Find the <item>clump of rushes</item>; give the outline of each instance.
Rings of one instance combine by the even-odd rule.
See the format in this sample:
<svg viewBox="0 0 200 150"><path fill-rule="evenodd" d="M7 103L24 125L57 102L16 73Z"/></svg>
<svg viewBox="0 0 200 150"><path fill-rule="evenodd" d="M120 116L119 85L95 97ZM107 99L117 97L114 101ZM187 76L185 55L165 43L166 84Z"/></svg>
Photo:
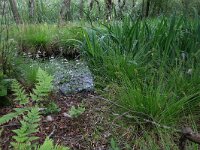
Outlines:
<svg viewBox="0 0 200 150"><path fill-rule="evenodd" d="M89 59L89 64L93 72L108 84L114 82L118 84L117 92L111 96L119 104L125 108L117 111L130 111L131 115L157 122L157 123L169 125L176 125L186 117L191 114L195 116L198 110L200 97L200 62L198 58L200 55L199 51L200 47L199 43L200 39L198 35L200 34L199 27L200 23L198 18L189 21L183 17L178 17L174 16L170 18L163 17L160 21L150 20L131 20L130 18L126 18L121 22L113 22L105 24L99 28L91 29L84 31L85 40L84 51Z"/></svg>
<svg viewBox="0 0 200 150"><path fill-rule="evenodd" d="M36 57L38 53L38 51L41 52L41 56L46 57L50 57L53 55L57 56L58 55L75 55L79 52L78 48L82 39L81 32L81 28L76 26L65 26L59 27L55 25L39 24L41 25L23 25L19 26L19 31L14 29L12 33L14 37L18 44L21 53L25 52L26 54L31 53L32 57Z"/></svg>

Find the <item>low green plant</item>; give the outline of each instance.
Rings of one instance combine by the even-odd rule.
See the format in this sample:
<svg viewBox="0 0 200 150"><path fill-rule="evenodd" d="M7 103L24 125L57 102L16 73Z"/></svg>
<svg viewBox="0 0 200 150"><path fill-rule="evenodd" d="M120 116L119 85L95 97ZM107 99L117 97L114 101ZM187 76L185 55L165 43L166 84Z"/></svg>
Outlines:
<svg viewBox="0 0 200 150"><path fill-rule="evenodd" d="M61 110L55 102L51 102L49 103L48 103L45 110L44 109L44 114L48 115L46 114L52 114L60 112L60 110Z"/></svg>
<svg viewBox="0 0 200 150"><path fill-rule="evenodd" d="M66 147L58 145L54 145L52 140L48 138L46 138L43 144L44 145L38 146L40 147L36 150L71 150L67 147Z"/></svg>
<svg viewBox="0 0 200 150"><path fill-rule="evenodd" d="M7 95L8 83L7 79L6 81L3 74L0 70L0 97L8 96Z"/></svg>
<svg viewBox="0 0 200 150"><path fill-rule="evenodd" d="M14 80L12 86L13 91L16 98L15 99L20 105L24 105L24 107L19 108L15 108L13 112L5 115L0 118L0 125L4 124L4 123L8 122L14 118L16 118L22 114L23 118L20 122L21 126L19 129L13 130L13 132L17 135L13 136L14 142L11 143L12 146L14 150L29 150L33 149L38 150L50 150L48 149L55 150L69 150L69 148L57 145L54 146L52 141L48 138L46 139L44 143L40 147L35 141L39 138L33 134L39 131L40 114L39 110L38 103L47 97L52 88L52 76L49 75L44 71L40 68L39 67L37 74L37 83L34 90L33 91L30 95L26 94L25 90L23 88L17 80ZM31 103L30 98L33 101L38 102L34 105L32 106L28 106L25 104Z"/></svg>
<svg viewBox="0 0 200 150"><path fill-rule="evenodd" d="M37 79L38 83L37 83L35 88L33 89L33 93L29 94L31 95L26 94L25 90L24 89L20 84L18 81L14 80L12 85L12 89L14 93L15 97L16 96L15 100L16 100L18 104L23 105L27 104L31 102L30 99L30 97L32 101L36 101L37 103L37 104L47 97L51 91L52 89L52 76L49 75L44 71L40 68L39 67L37 75ZM31 108L26 107L18 108L14 109L14 112L3 116L0 119L0 125L5 123L15 118L29 110ZM36 99L37 98L39 99Z"/></svg>
<svg viewBox="0 0 200 150"><path fill-rule="evenodd" d="M85 107L81 106L78 106L77 108L74 106L72 106L69 111L69 115L73 118L77 118L78 117L85 112Z"/></svg>
<svg viewBox="0 0 200 150"><path fill-rule="evenodd" d="M13 60L13 65L14 69L15 77L20 80L25 87L26 85L26 88L31 90L34 86L37 81L37 73L39 68L40 68L49 74L52 75L55 73L55 65L52 63L48 61L50 60L45 60L41 58L34 59L30 59L28 55L24 53L25 56L20 56L19 54L17 58Z"/></svg>
<svg viewBox="0 0 200 150"><path fill-rule="evenodd" d="M29 102L29 98L24 89L17 80L14 80L12 84L12 89L14 93L15 97L16 96L15 100L19 101L19 104L23 104L21 105L26 104Z"/></svg>
<svg viewBox="0 0 200 150"><path fill-rule="evenodd" d="M34 89L33 88L33 93L30 94L30 95L32 99L32 100L37 101L41 101L49 94L53 87L52 83L53 79L53 77L46 72L44 71L40 68L38 69L37 78L37 82Z"/></svg>
<svg viewBox="0 0 200 150"><path fill-rule="evenodd" d="M200 39L198 35L200 22L197 18L191 21L184 19L184 16L181 17L173 16L168 18L164 17L158 21L152 23L151 20L133 20L130 18L124 18L122 22L115 21L101 25L92 29L86 29L84 32L85 41L83 44L84 50L91 69L96 76L100 76L109 84L115 82L119 87L117 91L109 97L124 108L121 112L131 111L134 116L151 120L162 124L177 125L179 122L190 114L197 115L199 105L200 91L200 84L199 59L197 59L196 55L200 56L199 53L200 46L199 45ZM120 109L115 110L120 112Z"/></svg>
<svg viewBox="0 0 200 150"><path fill-rule="evenodd" d="M51 46L55 46L53 44L54 40L56 37L55 35L57 30L56 27L52 26L51 27L46 24L42 25L38 25L20 26L20 31L16 31L14 32L14 36L18 42L19 45L21 45L21 50L26 51L24 52L29 52L34 55L35 54L39 51L43 52L44 51L49 53L53 53L52 52ZM21 33L20 36L16 36L15 34L19 35L17 34ZM51 30L48 29L50 28ZM15 33L16 32L18 33Z"/></svg>
<svg viewBox="0 0 200 150"><path fill-rule="evenodd" d="M23 119L20 121L21 127L18 129L12 131L16 134L13 138L16 141L11 143L14 149L19 149L17 150L24 149L30 149L32 146L33 148L32 143L33 141L38 139L38 137L34 136L33 137L33 132L34 133L38 132L38 128L40 119L39 108L35 107L36 108L32 107L28 112L27 115L23 115Z"/></svg>
<svg viewBox="0 0 200 150"><path fill-rule="evenodd" d="M19 49L21 53L30 53L32 58L33 57L37 57L38 52L40 52L41 57L50 57L53 55L60 56L70 56L79 53L79 47L82 40L83 40L82 31L81 27L80 27L73 25L68 25L63 27L59 27L55 25L42 24L38 25L34 24L30 25L30 23L28 26L24 25L19 26L19 30L13 29L12 35L18 43Z"/></svg>
<svg viewBox="0 0 200 150"><path fill-rule="evenodd" d="M25 81L24 82L28 88L31 87L29 88L33 88L33 87L36 82L37 74L39 66L40 65L36 65L32 63L34 62L28 62L24 64L24 61L22 64L18 65L17 69L16 67L16 72L17 70L20 74L19 73L19 78L21 78Z"/></svg>
<svg viewBox="0 0 200 150"><path fill-rule="evenodd" d="M53 141L47 137L43 144L40 146L38 146L38 143L33 143L39 138L36 136L34 136L34 133L36 133L39 131L38 126L39 128L40 115L39 108L37 107L33 107L28 111L27 115L23 115L23 120L20 121L21 127L18 129L12 131L16 134L13 138L15 141L10 144L12 145L14 150L32 150L30 149L39 150L69 150L69 148L64 146L56 145L54 147Z"/></svg>
<svg viewBox="0 0 200 150"><path fill-rule="evenodd" d="M120 149L115 140L113 139L115 138L112 138L110 143L111 145L111 146L110 150L120 150Z"/></svg>
<svg viewBox="0 0 200 150"><path fill-rule="evenodd" d="M15 111L13 112L12 112L1 117L0 120L0 125L1 125L8 122L13 119L18 117L19 116L23 114L29 110L29 108L17 108L13 109Z"/></svg>

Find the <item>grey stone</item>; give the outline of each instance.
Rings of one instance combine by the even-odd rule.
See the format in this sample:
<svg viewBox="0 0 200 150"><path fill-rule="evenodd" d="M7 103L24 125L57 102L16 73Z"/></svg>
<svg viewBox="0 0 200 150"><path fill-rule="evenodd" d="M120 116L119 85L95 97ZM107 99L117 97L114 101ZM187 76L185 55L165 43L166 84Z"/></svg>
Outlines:
<svg viewBox="0 0 200 150"><path fill-rule="evenodd" d="M62 59L60 62L57 60L56 70L54 74L54 84L57 90L61 92L61 93L65 95L69 94L74 93L85 91L92 91L94 90L94 86L93 79L92 75L86 63L82 61L68 61L67 63L65 59L64 63ZM54 61L53 63L55 63Z"/></svg>
<svg viewBox="0 0 200 150"><path fill-rule="evenodd" d="M47 121L52 122L53 120L52 116L47 116L46 119Z"/></svg>
<svg viewBox="0 0 200 150"><path fill-rule="evenodd" d="M71 116L69 114L65 113L63 113L63 116L66 117L71 118Z"/></svg>

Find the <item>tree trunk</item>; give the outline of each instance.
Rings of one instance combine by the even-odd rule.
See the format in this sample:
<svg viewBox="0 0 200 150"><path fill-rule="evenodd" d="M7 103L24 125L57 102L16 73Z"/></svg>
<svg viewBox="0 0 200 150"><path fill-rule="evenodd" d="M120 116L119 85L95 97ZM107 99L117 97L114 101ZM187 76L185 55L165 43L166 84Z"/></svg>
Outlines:
<svg viewBox="0 0 200 150"><path fill-rule="evenodd" d="M123 16L123 11L124 7L126 4L126 0L123 0L122 4L121 5L121 0L118 0L119 13L119 17L122 18Z"/></svg>
<svg viewBox="0 0 200 150"><path fill-rule="evenodd" d="M16 24L21 24L22 22L22 21L17 8L17 4L16 0L9 0L12 13L13 13L14 21L15 19Z"/></svg>
<svg viewBox="0 0 200 150"><path fill-rule="evenodd" d="M148 17L149 16L150 4L150 0L147 0L146 10L145 17Z"/></svg>
<svg viewBox="0 0 200 150"><path fill-rule="evenodd" d="M93 8L94 2L96 2L98 8L99 14L101 10L100 8L100 5L98 0L91 0L90 5L90 12Z"/></svg>
<svg viewBox="0 0 200 150"><path fill-rule="evenodd" d="M60 14L61 16L62 21L63 19L68 21L71 20L71 0L64 0L61 8Z"/></svg>
<svg viewBox="0 0 200 150"><path fill-rule="evenodd" d="M132 6L134 9L135 5L135 0L132 0Z"/></svg>
<svg viewBox="0 0 200 150"><path fill-rule="evenodd" d="M135 0L132 0L132 8L131 15L134 15L135 9L134 10L135 4Z"/></svg>
<svg viewBox="0 0 200 150"><path fill-rule="evenodd" d="M122 4L121 5L121 0L118 0L118 5L121 11L123 9L126 3L126 0L123 0Z"/></svg>
<svg viewBox="0 0 200 150"><path fill-rule="evenodd" d="M80 0L80 3L79 8L80 6L79 10L80 18L83 18L84 16L84 0Z"/></svg>
<svg viewBox="0 0 200 150"><path fill-rule="evenodd" d="M35 14L35 0L29 0L29 18L31 22L33 21Z"/></svg>
<svg viewBox="0 0 200 150"><path fill-rule="evenodd" d="M110 20L111 19L112 7L112 0L105 0L106 8L106 19Z"/></svg>
<svg viewBox="0 0 200 150"><path fill-rule="evenodd" d="M89 6L90 4L90 11L93 9L94 1L95 0L91 0Z"/></svg>
<svg viewBox="0 0 200 150"><path fill-rule="evenodd" d="M190 0L182 0L183 7L184 7L183 11L184 15L188 15L188 13L189 7L188 7L190 2L188 1Z"/></svg>

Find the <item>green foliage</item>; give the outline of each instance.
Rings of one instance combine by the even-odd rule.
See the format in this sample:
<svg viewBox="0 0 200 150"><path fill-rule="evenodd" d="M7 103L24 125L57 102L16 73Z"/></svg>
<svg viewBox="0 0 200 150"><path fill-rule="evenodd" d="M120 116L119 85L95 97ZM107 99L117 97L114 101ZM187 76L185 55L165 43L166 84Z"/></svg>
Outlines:
<svg viewBox="0 0 200 150"><path fill-rule="evenodd" d="M85 42L84 51L89 61L89 64L94 73L109 84L114 83L118 84L117 89L114 89L116 92L109 96L126 109L119 109L115 111L123 112L130 110L135 116L155 121L159 123L175 125L190 114L196 115L199 107L198 103L200 96L200 77L200 67L199 54L200 44L199 46L200 39L198 35L200 22L199 23L199 18L188 20L183 17L174 17L151 20L131 20L130 18L126 18L121 22L115 21L102 25L98 28L84 30Z"/></svg>
<svg viewBox="0 0 200 150"><path fill-rule="evenodd" d="M55 25L51 25L44 23L46 24L34 25L36 24L32 25L25 26L27 25L19 26L20 30L13 28L12 34L11 34L17 42L21 53L28 53L28 52L32 54L32 57L36 57L38 51L41 52L39 57L43 57L44 54L46 57L50 57L52 55L69 55L74 53L79 52L80 39L81 40L82 40L81 29L78 25L72 24L63 27L59 27Z"/></svg>
<svg viewBox="0 0 200 150"><path fill-rule="evenodd" d="M136 142L135 142L138 147L141 147L139 148L143 150L156 149L160 149L160 146L158 145L154 134L150 132L151 133L147 133L145 132L143 136L143 137L137 139ZM168 150L171 149L178 150L178 149L177 145L173 143L171 138L170 138L169 134L165 133L166 134L161 135L163 134L159 135L161 136L159 137L162 142L161 141L161 145L164 149Z"/></svg>
<svg viewBox="0 0 200 150"><path fill-rule="evenodd" d="M13 138L16 141L11 143L11 144L15 150L29 150L33 149L38 150L69 150L69 148L58 145L54 145L52 140L48 138L46 138L45 142L40 146L39 147L35 144L33 144L34 141L38 139L39 138L33 135L33 134L39 131L38 130L40 119L40 115L39 108L37 107L32 107L28 112L28 114L27 115L23 115L23 120L20 121L21 125L22 126L18 129L12 131L16 134ZM39 148L36 148L37 147Z"/></svg>
<svg viewBox="0 0 200 150"><path fill-rule="evenodd" d="M61 109L59 108L55 102L52 102L48 103L45 110L44 109L44 114L52 114L60 112Z"/></svg>
<svg viewBox="0 0 200 150"><path fill-rule="evenodd" d="M69 150L69 148L57 145L55 145L54 147L53 142L51 139L47 138L46 137L45 143L44 141L43 145L42 145L36 150Z"/></svg>
<svg viewBox="0 0 200 150"><path fill-rule="evenodd" d="M74 106L72 106L69 111L69 115L73 118L77 118L78 117L85 112L85 108L81 106L78 106L77 108Z"/></svg>
<svg viewBox="0 0 200 150"><path fill-rule="evenodd" d="M51 91L53 87L52 85L53 77L51 76L40 68L38 69L37 78L37 84L35 85L35 89L33 89L33 93L30 94L30 95L32 99L32 100L37 101L41 101L45 98L44 97L48 96L49 92Z"/></svg>
<svg viewBox="0 0 200 150"><path fill-rule="evenodd" d="M0 83L1 84L0 87L0 97L6 96L7 94L7 89L6 82L2 81Z"/></svg>
<svg viewBox="0 0 200 150"><path fill-rule="evenodd" d="M39 138L34 136L31 134L38 132L39 120L40 122L39 108L35 107L35 109L33 106L29 112L28 110L28 114L23 116L23 120L21 122L20 120L21 126L21 128L13 131L16 135L17 136L13 136L13 139L16 141L11 143L11 144L14 148L15 149L19 149L26 146L26 148L31 147L31 142Z"/></svg>
<svg viewBox="0 0 200 150"><path fill-rule="evenodd" d="M37 59L30 59L27 54L24 53L25 56L19 56L15 59L13 63L15 64L14 67L15 77L18 78L27 89L33 89L36 82L37 82L37 78L38 68L40 68L48 73L48 74L53 75L53 74L55 71L55 65L48 61L49 60Z"/></svg>
<svg viewBox="0 0 200 150"><path fill-rule="evenodd" d="M47 24L43 24L45 25L39 25L37 26L33 25L25 26L21 26L20 31L14 31L14 35L16 39L17 40L19 45L23 44L22 45L22 49L23 49L32 53L33 54L37 53L38 50L43 51L43 48L47 53L47 51L51 51L51 47L53 43L54 37L56 33L56 28L52 26L50 31L49 28ZM16 36L15 34L19 34L20 32L20 36Z"/></svg>
<svg viewBox="0 0 200 150"><path fill-rule="evenodd" d="M12 89L14 93L15 97L16 96L15 100L19 101L20 104L25 104L29 102L29 98L25 91L18 81L17 80L13 80L12 85Z"/></svg>
<svg viewBox="0 0 200 150"><path fill-rule="evenodd" d="M110 150L120 150L120 149L114 139L112 137L111 142L111 146Z"/></svg>
<svg viewBox="0 0 200 150"><path fill-rule="evenodd" d="M26 108L15 108L14 111L16 111L5 115L0 118L0 125L1 125L8 122L14 118L17 118L18 116L23 114L27 111L29 110Z"/></svg>
<svg viewBox="0 0 200 150"><path fill-rule="evenodd" d="M52 82L51 84L52 78L52 76L48 75L46 72L39 68L38 71L37 79L38 83L36 86L36 90L35 88L34 91L36 95L32 94L31 93L31 97L35 98L39 98L38 99L34 99L32 100L39 101L44 100L41 98L45 98L46 95L47 97L52 88ZM19 103L20 104L26 104L30 102L29 100L29 96L25 93L25 91L19 83L18 81L14 80L13 79L12 90L14 91L14 95L17 97L15 98ZM24 113L26 111L30 109L28 108L17 108L13 110L15 111L15 112L5 115L0 118L0 124L3 124L9 121L14 118L16 118L20 115ZM44 89L41 88L43 87Z"/></svg>
<svg viewBox="0 0 200 150"><path fill-rule="evenodd" d="M16 67L17 72L18 70L20 74L19 76L24 80L26 81L24 81L27 87L33 87L36 82L37 74L39 66L34 64L31 64L28 62L24 64L24 61L23 64L19 65L17 69Z"/></svg>
<svg viewBox="0 0 200 150"><path fill-rule="evenodd" d="M8 87L8 83L4 78L3 74L0 70L0 98L2 96L6 96L7 94L7 87L8 89L7 85Z"/></svg>
<svg viewBox="0 0 200 150"><path fill-rule="evenodd" d="M38 68L36 78L37 83L36 84L34 90L33 88L33 93L30 93L30 97L35 101L42 101L51 91L53 87L52 83L53 79L53 77L46 72L44 71L40 68ZM29 97L26 93L24 89L22 87L17 80L14 80L12 85L12 89L16 97L15 99L19 101L20 104L25 104L29 102Z"/></svg>
<svg viewBox="0 0 200 150"><path fill-rule="evenodd" d="M13 119L13 118L17 118L19 115L23 115L23 119L20 121L21 127L18 129L12 131L17 135L13 136L13 138L15 141L10 144L13 146L13 149L20 150L27 150L36 149L37 146L34 144L38 137L34 136L34 133L38 132L39 130L40 114L39 109L36 105L32 107L18 108L14 109L15 112L10 113L1 117L0 120L0 125L1 125ZM36 84L36 88L33 90L34 94L30 94L32 98L35 98L33 100L37 101L41 101L48 95L52 88L52 83L53 77L49 75L44 71L40 68L39 67L37 74L37 79L38 83ZM26 104L29 102L29 98L25 91L22 87L17 80L14 80L12 85L12 89L16 98L19 102L19 104ZM38 149L64 150L68 150L68 148L57 145L54 146L52 140L51 140L47 138L42 146L41 145ZM52 105L51 112L53 107L54 111L54 110L59 108L55 105ZM27 114L24 113L27 112Z"/></svg>

